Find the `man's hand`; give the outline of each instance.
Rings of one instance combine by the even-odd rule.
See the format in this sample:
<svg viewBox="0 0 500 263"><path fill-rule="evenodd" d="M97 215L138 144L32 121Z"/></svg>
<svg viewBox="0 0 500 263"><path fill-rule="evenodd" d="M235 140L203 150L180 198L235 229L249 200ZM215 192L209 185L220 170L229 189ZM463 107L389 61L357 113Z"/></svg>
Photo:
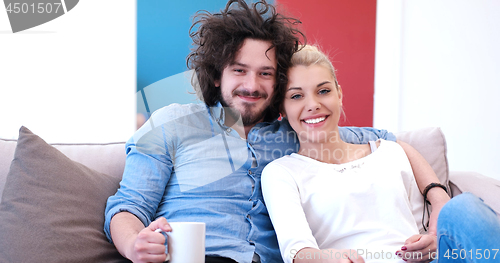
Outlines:
<svg viewBox="0 0 500 263"><path fill-rule="evenodd" d="M154 231L158 229L168 232L172 230L170 226L165 218L159 218L151 223L148 227L144 227L143 223L138 218L132 214L127 212L120 212L113 216L111 220L110 229L113 242L120 254L125 257L136 263L149 262L164 262L167 256L165 253L165 238L162 233L156 232Z"/></svg>
<svg viewBox="0 0 500 263"><path fill-rule="evenodd" d="M135 263L152 262L164 262L167 256L165 253L165 238L163 234L155 231L155 230L160 229L163 231L168 232L172 230L170 226L165 218L161 217L154 221L147 227L140 231L137 235L133 243L133 247L129 250L130 254L128 255L131 260Z"/></svg>
<svg viewBox="0 0 500 263"><path fill-rule="evenodd" d="M412 236L406 240L404 246L399 250L395 253L407 261L411 263L416 262L429 262L436 258L437 241L437 237L434 235L419 235L421 234Z"/></svg>

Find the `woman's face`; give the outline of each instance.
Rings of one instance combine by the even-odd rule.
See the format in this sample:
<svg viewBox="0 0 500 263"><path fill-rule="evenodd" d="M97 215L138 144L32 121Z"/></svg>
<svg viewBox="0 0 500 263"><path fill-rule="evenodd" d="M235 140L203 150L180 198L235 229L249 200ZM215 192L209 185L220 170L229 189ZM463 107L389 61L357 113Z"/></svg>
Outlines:
<svg viewBox="0 0 500 263"><path fill-rule="evenodd" d="M342 102L342 94L340 88L337 90L334 78L330 72L326 67L319 65L313 65L309 66L295 66L291 68L288 73L289 81L286 90L284 105L285 115L293 129L297 132L302 147L306 143L321 143L331 139L332 137L337 138L338 130L338 122L340 117Z"/></svg>

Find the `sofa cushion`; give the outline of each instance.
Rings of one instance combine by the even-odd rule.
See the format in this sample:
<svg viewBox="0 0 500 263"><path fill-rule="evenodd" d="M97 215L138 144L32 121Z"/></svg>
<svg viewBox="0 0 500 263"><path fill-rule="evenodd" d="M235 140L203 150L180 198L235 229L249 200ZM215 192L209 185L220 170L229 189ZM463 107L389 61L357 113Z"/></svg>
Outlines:
<svg viewBox="0 0 500 263"><path fill-rule="evenodd" d="M450 186L453 192L453 196L456 196L464 192L470 192L474 194L480 198L496 212L500 218L500 181L490 177L474 172L456 171L451 171L450 174Z"/></svg>
<svg viewBox="0 0 500 263"><path fill-rule="evenodd" d="M54 143L50 144L71 159L97 171L119 178L121 178L124 170L126 156L125 151L125 142L112 142L108 143L78 143L74 144L68 143ZM14 156L14 151L18 140L0 139L0 201L11 162Z"/></svg>
<svg viewBox="0 0 500 263"><path fill-rule="evenodd" d="M70 159L22 126L12 162L7 178L0 209L0 262L127 262L107 240L103 231L105 206L107 198L116 192L119 185L120 178L98 172Z"/></svg>
<svg viewBox="0 0 500 263"><path fill-rule="evenodd" d="M449 186L449 171L447 157L447 150L445 138L442 130L438 127L429 127L416 130L401 132L395 134L398 140L406 142L416 149L427 161L432 167L441 183L447 186L449 195L450 193Z"/></svg>

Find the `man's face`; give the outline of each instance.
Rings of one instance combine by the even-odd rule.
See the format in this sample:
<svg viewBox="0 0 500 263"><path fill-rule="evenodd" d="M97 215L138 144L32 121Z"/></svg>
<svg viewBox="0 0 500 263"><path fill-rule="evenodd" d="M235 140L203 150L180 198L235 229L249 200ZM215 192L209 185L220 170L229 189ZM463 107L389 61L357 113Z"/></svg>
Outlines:
<svg viewBox="0 0 500 263"><path fill-rule="evenodd" d="M273 94L276 81L276 74L277 62L274 48L267 51L271 44L267 41L251 39L246 38L243 43L242 47L237 53L233 62L224 68L220 81L216 81L215 85L221 87L222 99L221 104L226 107L230 107L234 112L241 115L244 126L250 126L262 121L265 109L269 106Z"/></svg>

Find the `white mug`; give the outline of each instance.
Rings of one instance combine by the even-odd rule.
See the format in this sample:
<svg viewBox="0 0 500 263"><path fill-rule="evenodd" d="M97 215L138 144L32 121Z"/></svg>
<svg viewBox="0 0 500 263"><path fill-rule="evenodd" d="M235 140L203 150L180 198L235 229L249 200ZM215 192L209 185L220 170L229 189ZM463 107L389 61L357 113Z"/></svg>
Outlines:
<svg viewBox="0 0 500 263"><path fill-rule="evenodd" d="M168 222L173 230L170 232L165 232L167 240L167 260L171 263L205 263L205 223L197 222ZM158 229L157 232L162 232L162 231Z"/></svg>

